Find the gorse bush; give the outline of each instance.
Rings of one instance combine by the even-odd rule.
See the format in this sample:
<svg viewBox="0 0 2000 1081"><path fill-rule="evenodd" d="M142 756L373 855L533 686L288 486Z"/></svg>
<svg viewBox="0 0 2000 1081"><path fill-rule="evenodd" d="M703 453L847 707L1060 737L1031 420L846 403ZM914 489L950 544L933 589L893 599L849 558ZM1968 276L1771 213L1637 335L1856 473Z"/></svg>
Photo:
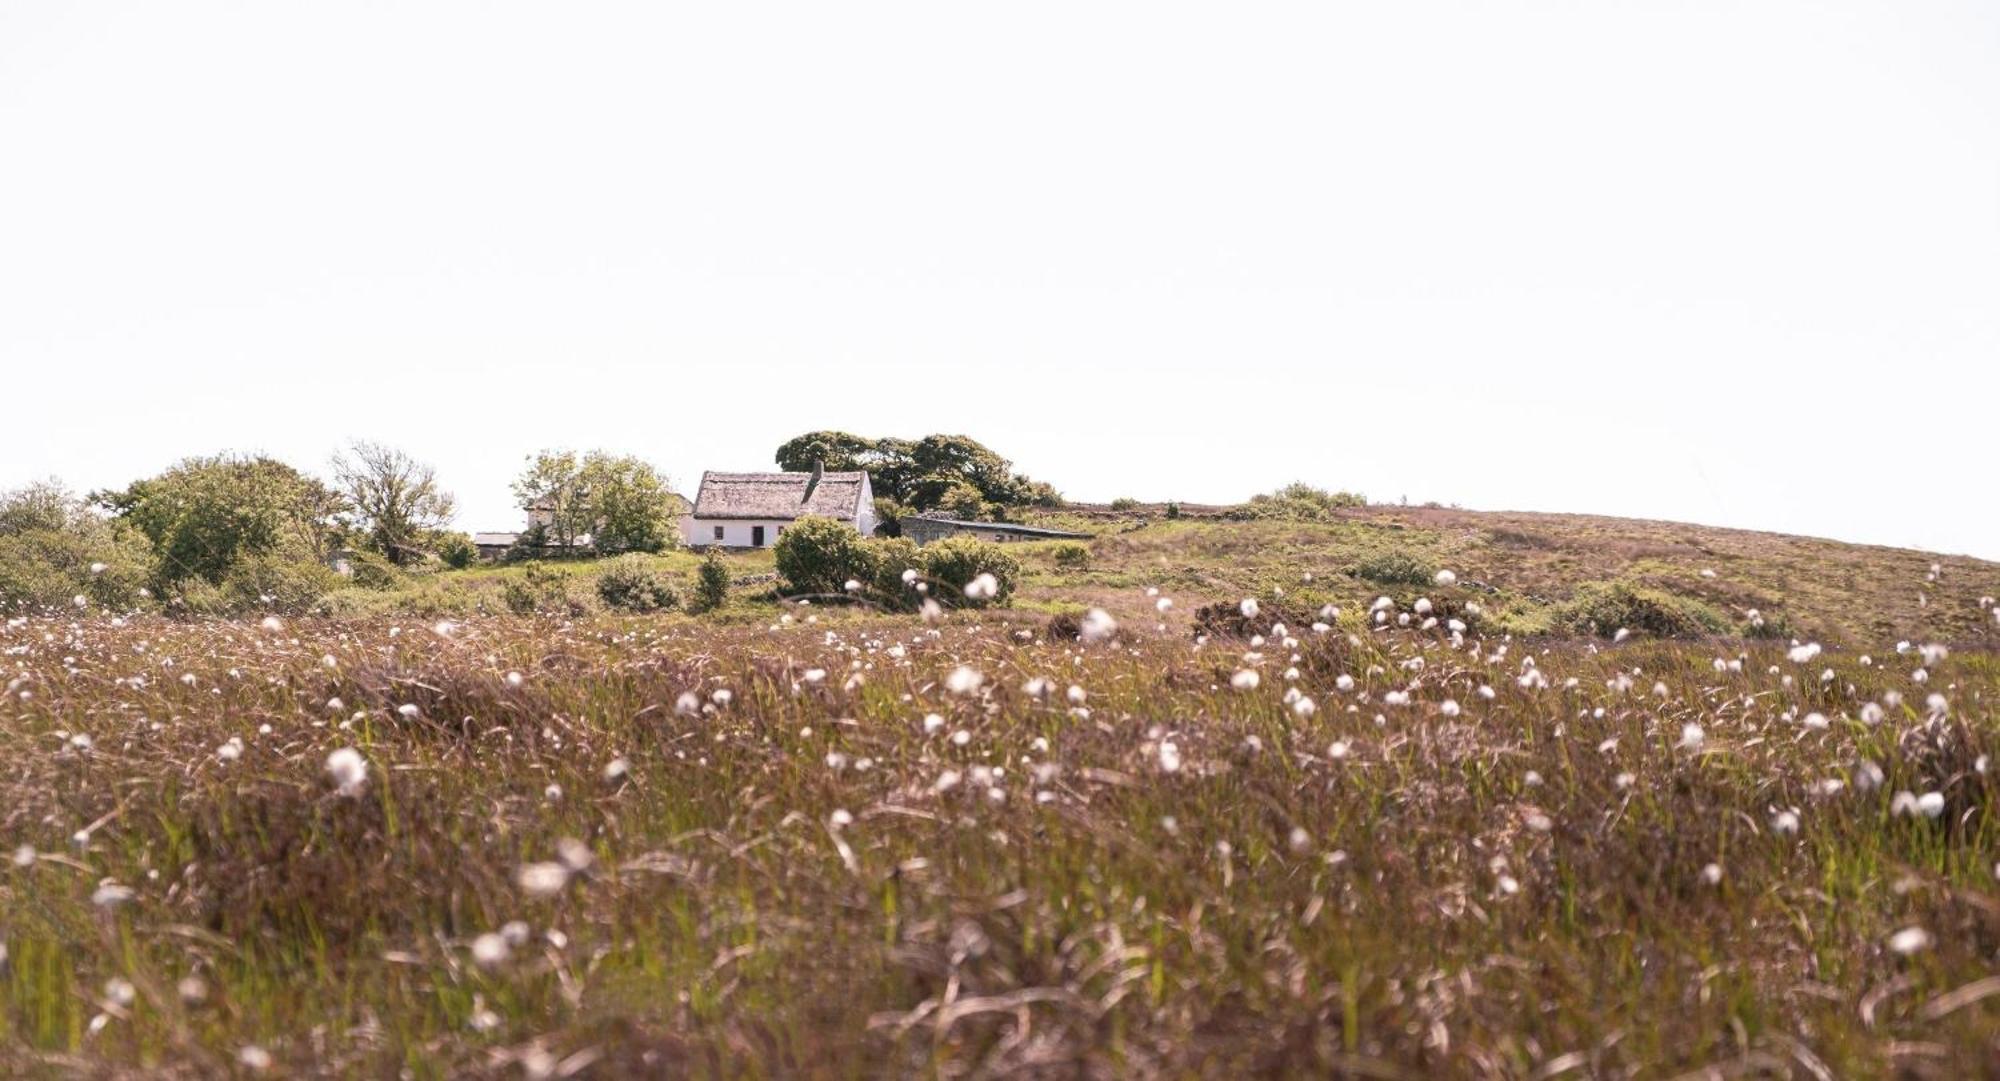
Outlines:
<svg viewBox="0 0 2000 1081"><path fill-rule="evenodd" d="M1436 569L1428 563L1405 551L1394 550L1367 556L1352 569L1355 576L1377 584L1428 586L1433 583Z"/></svg>
<svg viewBox="0 0 2000 1081"><path fill-rule="evenodd" d="M1007 603L1022 574L1020 562L998 545L959 535L921 548L905 538L864 539L849 526L824 518L802 518L781 535L774 549L783 592L789 596L853 596L846 583L857 582L864 588L859 599L894 609L915 609L927 596L945 606L978 606ZM966 597L964 588L982 574L992 574L996 585L991 597ZM916 571L915 582L904 580L906 571ZM926 583L925 591L916 590L914 582Z"/></svg>
<svg viewBox="0 0 2000 1081"><path fill-rule="evenodd" d="M1552 621L1553 629L1564 633L1613 636L1621 629L1661 638L1695 638L1727 632L1729 623L1720 613L1704 603L1661 590L1619 582L1583 584L1569 602L1557 608Z"/></svg>
<svg viewBox="0 0 2000 1081"><path fill-rule="evenodd" d="M1000 546L967 536L953 536L922 548L926 575L933 584L933 595L939 603L949 606L971 606L1002 605L1008 602L1020 579L1022 569L1019 560ZM991 574L997 586L992 597L976 598L966 596L965 587L983 574Z"/></svg>
<svg viewBox="0 0 2000 1081"><path fill-rule="evenodd" d="M596 579L596 590L605 605L614 609L636 612L653 612L679 607L680 599L670 579L642 555L626 555L611 559Z"/></svg>
<svg viewBox="0 0 2000 1081"><path fill-rule="evenodd" d="M1338 510L1366 506L1366 498L1358 493L1339 491L1333 492L1296 482L1276 491L1255 496L1246 504L1231 509L1230 517L1236 518L1308 521L1323 521L1332 519Z"/></svg>
<svg viewBox="0 0 2000 1081"><path fill-rule="evenodd" d="M1067 569L1085 569L1090 563L1090 549L1082 543L1066 542L1056 546L1052 554L1053 561L1057 567Z"/></svg>
<svg viewBox="0 0 2000 1081"><path fill-rule="evenodd" d="M0 613L73 606L75 597L83 597L87 604L126 611L144 603L152 565L150 543L135 531L96 515L60 486L49 482L0 495Z"/></svg>
<svg viewBox="0 0 2000 1081"><path fill-rule="evenodd" d="M920 581L925 572L924 550L908 539L893 538L874 541L869 547L873 561L870 599L896 609L912 609L921 601L913 587L914 583L903 580L905 572L914 570Z"/></svg>
<svg viewBox="0 0 2000 1081"><path fill-rule="evenodd" d="M579 616L589 612L590 602L576 591L571 576L555 568L541 565L530 565L519 575L506 580L502 587L502 602L509 611L517 615L560 614Z"/></svg>
<svg viewBox="0 0 2000 1081"><path fill-rule="evenodd" d="M856 530L846 524L822 517L808 516L797 520L779 536L774 547L776 570L783 582L785 591L789 596L846 595L845 583L851 580L865 582L873 580L875 560L868 543Z"/></svg>
<svg viewBox="0 0 2000 1081"><path fill-rule="evenodd" d="M730 574L728 568L717 551L711 548L698 568L696 590L696 610L705 612L719 608L726 602L730 583Z"/></svg>

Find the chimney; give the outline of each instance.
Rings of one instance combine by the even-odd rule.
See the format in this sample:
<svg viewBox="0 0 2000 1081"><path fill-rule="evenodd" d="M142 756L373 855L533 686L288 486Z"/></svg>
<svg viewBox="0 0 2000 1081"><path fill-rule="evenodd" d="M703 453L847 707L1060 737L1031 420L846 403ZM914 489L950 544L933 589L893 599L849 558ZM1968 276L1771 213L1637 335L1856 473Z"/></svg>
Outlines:
<svg viewBox="0 0 2000 1081"><path fill-rule="evenodd" d="M808 483L801 502L809 501L823 478L824 470L823 459L815 459Z"/></svg>

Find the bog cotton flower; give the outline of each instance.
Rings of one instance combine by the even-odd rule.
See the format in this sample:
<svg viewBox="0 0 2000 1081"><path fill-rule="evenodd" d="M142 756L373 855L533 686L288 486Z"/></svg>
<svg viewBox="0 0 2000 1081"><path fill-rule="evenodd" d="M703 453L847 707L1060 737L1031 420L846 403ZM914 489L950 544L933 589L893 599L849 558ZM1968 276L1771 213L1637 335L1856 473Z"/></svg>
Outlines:
<svg viewBox="0 0 2000 1081"><path fill-rule="evenodd" d="M1908 956L1928 948L1934 942L1931 934L1923 928L1913 926L1897 931L1887 939L1887 945L1890 950L1899 955Z"/></svg>
<svg viewBox="0 0 2000 1081"><path fill-rule="evenodd" d="M964 587L964 593L969 599L980 600L991 600L998 594L999 584L995 576L987 572L982 572Z"/></svg>
<svg viewBox="0 0 2000 1081"><path fill-rule="evenodd" d="M517 874L517 883L524 893L532 897L542 898L551 897L563 891L570 877L570 869L560 862L539 862L522 865Z"/></svg>
<svg viewBox="0 0 2000 1081"><path fill-rule="evenodd" d="M366 783L368 766L365 759L355 748L346 747L330 752L325 763L326 771L341 795L351 796L357 794Z"/></svg>
<svg viewBox="0 0 2000 1081"><path fill-rule="evenodd" d="M1083 642L1090 643L1102 642L1109 639L1116 633L1117 625L1116 620L1102 608L1091 608L1080 623L1080 637Z"/></svg>
<svg viewBox="0 0 2000 1081"><path fill-rule="evenodd" d="M492 968L506 963L511 957L512 947L507 938L498 933L488 932L476 937L471 945L470 951L474 961L483 967Z"/></svg>
<svg viewBox="0 0 2000 1081"><path fill-rule="evenodd" d="M1244 669L1236 672L1231 679L1231 686L1238 691L1251 691L1256 689L1261 681L1261 677L1255 670Z"/></svg>
<svg viewBox="0 0 2000 1081"><path fill-rule="evenodd" d="M947 690L956 695L970 695L976 693L983 684L983 675L974 668L964 665L958 665L947 675L945 683Z"/></svg>

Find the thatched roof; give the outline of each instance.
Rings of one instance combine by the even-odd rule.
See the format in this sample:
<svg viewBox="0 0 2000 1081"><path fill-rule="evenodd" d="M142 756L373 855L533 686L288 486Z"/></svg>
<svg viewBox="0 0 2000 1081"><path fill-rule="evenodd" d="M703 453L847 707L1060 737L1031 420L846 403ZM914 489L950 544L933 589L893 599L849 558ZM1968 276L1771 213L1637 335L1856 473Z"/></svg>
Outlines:
<svg viewBox="0 0 2000 1081"><path fill-rule="evenodd" d="M695 518L761 519L790 520L807 514L852 521L859 508L866 478L866 472L824 472L815 484L813 473L799 472L769 473L704 473L692 512Z"/></svg>

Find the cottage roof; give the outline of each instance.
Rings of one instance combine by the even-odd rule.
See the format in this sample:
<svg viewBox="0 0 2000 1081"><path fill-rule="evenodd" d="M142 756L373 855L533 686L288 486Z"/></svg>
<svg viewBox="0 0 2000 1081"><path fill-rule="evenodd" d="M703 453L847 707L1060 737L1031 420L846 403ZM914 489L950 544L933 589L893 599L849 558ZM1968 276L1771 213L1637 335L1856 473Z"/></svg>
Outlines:
<svg viewBox="0 0 2000 1081"><path fill-rule="evenodd" d="M867 477L866 472L850 472L825 472L814 484L814 474L803 472L761 473L704 473L694 504L693 518L716 518L789 520L807 514L851 521L855 518Z"/></svg>

